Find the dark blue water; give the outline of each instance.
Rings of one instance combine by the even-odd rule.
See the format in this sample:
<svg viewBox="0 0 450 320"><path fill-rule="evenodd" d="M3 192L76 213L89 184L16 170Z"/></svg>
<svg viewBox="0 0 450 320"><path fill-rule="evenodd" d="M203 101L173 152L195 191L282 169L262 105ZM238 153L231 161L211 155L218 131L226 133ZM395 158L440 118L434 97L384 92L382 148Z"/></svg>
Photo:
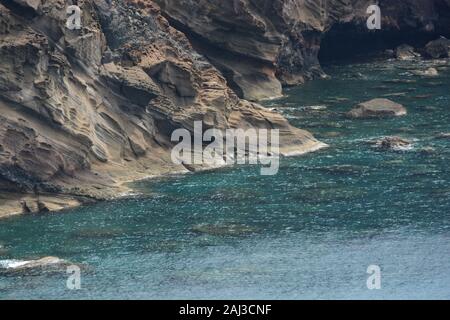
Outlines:
<svg viewBox="0 0 450 320"><path fill-rule="evenodd" d="M414 76L413 69L426 69L428 64L407 62L371 62L327 68L332 80L311 82L301 87L289 89L285 98L267 103L287 116L294 125L309 130L332 147L313 154L283 159L277 176L260 176L258 167L244 166L182 176L174 176L141 183L137 187L153 196L108 202L55 214L16 217L0 221L0 244L5 248L0 259L32 259L50 255L89 265L90 271L82 274L82 290L72 291L66 289L66 274L34 276L0 277L0 298L100 298L217 299L251 298L288 299L351 299L450 299L450 140L434 139L441 132L450 132L450 63L436 64L441 76L430 78ZM385 96L406 106L409 112L407 117L383 120L348 120L342 115L358 102ZM397 135L414 141L413 149L405 152L382 152L367 145L364 141L387 135ZM366 285L368 265L379 265L382 271L382 290L369 290Z"/></svg>

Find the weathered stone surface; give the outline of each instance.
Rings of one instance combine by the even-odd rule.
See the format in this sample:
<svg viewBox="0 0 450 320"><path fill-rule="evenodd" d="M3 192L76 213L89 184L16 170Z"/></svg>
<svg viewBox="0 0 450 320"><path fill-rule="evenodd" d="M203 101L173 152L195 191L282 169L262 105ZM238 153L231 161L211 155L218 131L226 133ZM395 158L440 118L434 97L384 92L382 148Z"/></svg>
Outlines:
<svg viewBox="0 0 450 320"><path fill-rule="evenodd" d="M377 118L384 117L403 116L407 114L407 110L402 105L387 99L374 99L369 101L361 103L349 112L346 114L350 118Z"/></svg>
<svg viewBox="0 0 450 320"><path fill-rule="evenodd" d="M5 256L9 253L9 251L4 245L0 244L0 257Z"/></svg>

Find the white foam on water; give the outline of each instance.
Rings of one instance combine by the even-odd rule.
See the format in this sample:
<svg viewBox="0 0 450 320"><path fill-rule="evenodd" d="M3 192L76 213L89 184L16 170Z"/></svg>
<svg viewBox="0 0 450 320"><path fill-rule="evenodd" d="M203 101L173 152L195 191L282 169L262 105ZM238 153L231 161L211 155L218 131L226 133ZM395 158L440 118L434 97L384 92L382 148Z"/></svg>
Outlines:
<svg viewBox="0 0 450 320"><path fill-rule="evenodd" d="M7 269L14 269L25 265L30 263L30 261L26 261L9 259L10 260L0 260L0 268Z"/></svg>

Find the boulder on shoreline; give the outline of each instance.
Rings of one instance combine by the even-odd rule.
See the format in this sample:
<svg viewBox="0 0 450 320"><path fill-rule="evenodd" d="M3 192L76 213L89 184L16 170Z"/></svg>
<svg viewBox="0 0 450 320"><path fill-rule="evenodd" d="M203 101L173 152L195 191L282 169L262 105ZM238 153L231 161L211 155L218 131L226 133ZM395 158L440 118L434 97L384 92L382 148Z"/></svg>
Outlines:
<svg viewBox="0 0 450 320"><path fill-rule="evenodd" d="M347 113L347 117L352 118L373 118L388 117L403 116L407 114L406 108L402 105L394 102L388 99L374 99L359 104L353 109Z"/></svg>
<svg viewBox="0 0 450 320"><path fill-rule="evenodd" d="M445 58L449 58L450 56L450 40L444 37L440 37L439 39L429 42L426 46L425 51L428 57L435 59Z"/></svg>

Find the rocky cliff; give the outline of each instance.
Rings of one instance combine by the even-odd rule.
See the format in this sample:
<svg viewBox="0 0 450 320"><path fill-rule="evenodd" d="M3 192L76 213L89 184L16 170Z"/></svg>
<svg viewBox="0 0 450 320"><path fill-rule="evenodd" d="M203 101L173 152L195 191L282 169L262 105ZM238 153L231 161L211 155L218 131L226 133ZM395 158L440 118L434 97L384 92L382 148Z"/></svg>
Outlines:
<svg viewBox="0 0 450 320"><path fill-rule="evenodd" d="M302 153L315 150L323 146L309 133L291 126L283 117L252 102L281 95L283 85L295 85L316 77L325 77L318 60L322 45L332 53L336 44L357 37L369 39L375 35L395 34L402 40L417 31L431 39L450 27L450 0L378 0L383 12L383 31L369 32L365 26L370 0L77 0L0 0L0 216L13 212L30 212L57 209L93 199L105 199L130 190L123 183L150 176L187 169L183 166L175 166L170 159L171 142L170 136L174 129L185 128L192 131L194 121L201 120L206 128L277 128L281 130L282 153ZM67 20L66 6L75 4L82 8L82 28L70 31L65 25Z"/></svg>
<svg viewBox="0 0 450 320"><path fill-rule="evenodd" d="M155 0L161 7L165 16L179 29L184 31L193 42L197 50L208 58L226 77L229 84L240 97L252 100L281 96L283 85L298 85L307 80L324 76L318 59L320 48L327 54L333 56L338 48L344 48L346 55L351 55L354 51L376 43L382 38L386 44L392 39L392 45L398 45L405 41L415 41L419 35L429 40L450 32L450 0L261 0ZM382 14L382 30L369 31L366 24L368 18L367 9L371 4L379 4ZM327 42L323 43L324 38L328 35Z"/></svg>
<svg viewBox="0 0 450 320"><path fill-rule="evenodd" d="M94 1L32 0L0 0L0 214L43 211L61 208L91 199L104 199L128 191L123 182L175 171L187 171L183 166L175 166L169 157L173 144L169 139L174 129L185 128L192 131L194 120L203 121L205 128L244 128L252 127L281 129L282 153L301 153L314 150L324 146L307 132L293 127L281 116L258 105L241 99L228 87L226 79L203 55L194 50L190 42L183 33L173 27L161 14L159 7L151 1L99 0ZM73 31L66 28L66 6L73 3L82 8L82 29Z"/></svg>

